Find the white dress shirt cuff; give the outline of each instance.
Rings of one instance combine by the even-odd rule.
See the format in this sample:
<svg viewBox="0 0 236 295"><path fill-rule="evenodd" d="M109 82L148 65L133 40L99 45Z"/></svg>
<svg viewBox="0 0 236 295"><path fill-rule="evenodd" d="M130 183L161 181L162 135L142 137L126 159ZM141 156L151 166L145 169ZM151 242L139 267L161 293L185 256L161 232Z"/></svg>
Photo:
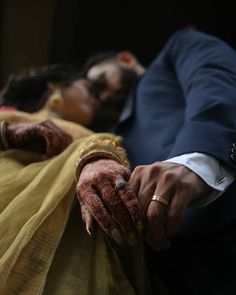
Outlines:
<svg viewBox="0 0 236 295"><path fill-rule="evenodd" d="M234 180L234 175L232 171L228 168L226 168L222 165L221 165L217 159L209 155L204 154L196 152L192 153L185 154L169 159L163 162L170 162L179 164L183 165L194 172L201 178L211 187L214 189L208 197L203 200L200 200L194 204L193 203L194 207L201 207L207 205L219 197L228 187Z"/></svg>

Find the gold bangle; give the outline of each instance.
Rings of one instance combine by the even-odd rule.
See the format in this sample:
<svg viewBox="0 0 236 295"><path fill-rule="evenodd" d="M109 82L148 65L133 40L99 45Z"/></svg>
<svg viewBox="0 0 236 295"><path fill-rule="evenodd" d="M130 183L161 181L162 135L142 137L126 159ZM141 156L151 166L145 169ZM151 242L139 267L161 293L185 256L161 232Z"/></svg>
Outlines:
<svg viewBox="0 0 236 295"><path fill-rule="evenodd" d="M128 166L129 166L129 163L126 152L120 145L120 137L116 137L113 139L107 136L102 136L99 138L97 138L89 140L80 150L79 148L79 157L82 158L87 155L93 152L107 152L114 155L115 158L119 160L123 165Z"/></svg>
<svg viewBox="0 0 236 295"><path fill-rule="evenodd" d="M3 150L5 150L9 149L9 144L7 140L6 133L6 129L9 123L8 123L5 121L1 121L0 124L0 134L1 146Z"/></svg>

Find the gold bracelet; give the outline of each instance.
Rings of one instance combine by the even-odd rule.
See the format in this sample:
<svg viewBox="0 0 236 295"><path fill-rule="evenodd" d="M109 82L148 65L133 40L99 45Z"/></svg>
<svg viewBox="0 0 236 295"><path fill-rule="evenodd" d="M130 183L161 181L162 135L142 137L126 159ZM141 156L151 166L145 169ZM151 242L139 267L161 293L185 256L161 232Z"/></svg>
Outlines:
<svg viewBox="0 0 236 295"><path fill-rule="evenodd" d="M114 139L109 138L105 137L101 137L99 138L93 139L88 142L87 145L79 150L79 154L80 160L76 163L75 172L75 181L77 182L83 167L90 162L101 159L109 159L114 160L123 165L129 168L130 168L130 164L127 157L126 151L120 146L119 145L121 141L119 136Z"/></svg>
<svg viewBox="0 0 236 295"><path fill-rule="evenodd" d="M7 140L6 133L6 129L9 123L8 123L5 121L1 121L0 124L0 144L3 150L5 150L9 149L9 144Z"/></svg>

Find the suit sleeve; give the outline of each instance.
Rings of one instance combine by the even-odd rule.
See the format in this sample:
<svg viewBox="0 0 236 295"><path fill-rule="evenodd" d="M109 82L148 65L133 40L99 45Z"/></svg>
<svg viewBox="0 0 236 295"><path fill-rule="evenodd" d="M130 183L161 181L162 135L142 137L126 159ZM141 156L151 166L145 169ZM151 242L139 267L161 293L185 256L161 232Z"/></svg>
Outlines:
<svg viewBox="0 0 236 295"><path fill-rule="evenodd" d="M199 152L208 154L224 162L232 168L236 169L236 66L236 52L224 42L216 38L200 32L192 30L184 30L178 32L172 36L167 44L167 50L168 58L172 67L174 68L176 76L182 88L186 104L184 125L179 132L171 152L168 157L174 157L183 154L193 152Z"/></svg>

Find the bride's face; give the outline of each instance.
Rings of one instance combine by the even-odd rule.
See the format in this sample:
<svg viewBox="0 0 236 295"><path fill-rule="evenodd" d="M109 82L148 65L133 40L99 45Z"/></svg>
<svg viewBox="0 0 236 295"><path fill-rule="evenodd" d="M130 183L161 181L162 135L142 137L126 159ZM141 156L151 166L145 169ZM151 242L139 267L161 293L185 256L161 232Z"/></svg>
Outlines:
<svg viewBox="0 0 236 295"><path fill-rule="evenodd" d="M89 93L87 82L85 79L80 79L75 81L69 86L61 88L64 101L60 111L60 115L63 119L75 122L80 124L86 126L92 121L96 113L99 108L101 103L94 96Z"/></svg>

